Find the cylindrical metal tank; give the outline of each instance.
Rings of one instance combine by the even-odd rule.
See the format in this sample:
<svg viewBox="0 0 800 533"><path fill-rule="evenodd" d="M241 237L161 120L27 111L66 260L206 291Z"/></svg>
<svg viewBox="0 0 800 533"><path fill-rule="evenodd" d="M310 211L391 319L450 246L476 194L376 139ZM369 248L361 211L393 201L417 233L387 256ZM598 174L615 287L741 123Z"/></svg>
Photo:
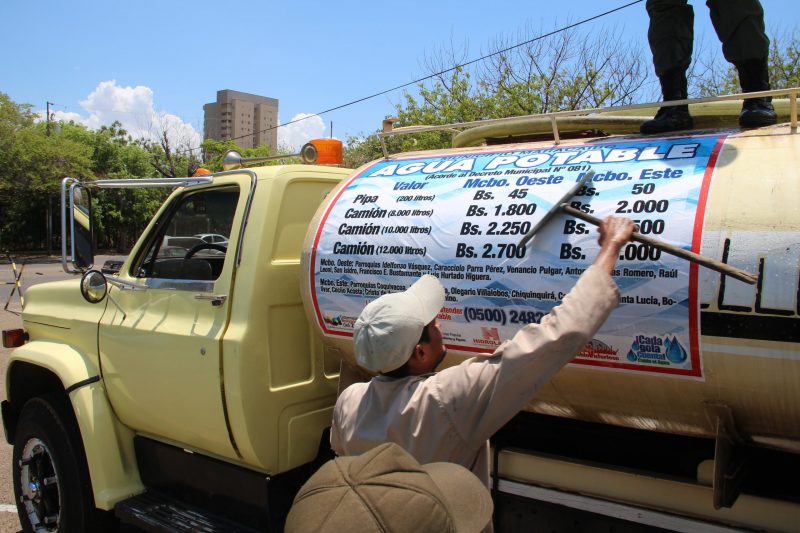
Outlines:
<svg viewBox="0 0 800 533"><path fill-rule="evenodd" d="M800 139L786 124L748 131L738 129L694 131L668 137L618 136L567 141L557 145L552 141L398 154L360 167L334 191L316 213L304 243L301 276L306 313L323 338L329 355L352 361L352 325L365 304L384 293L403 289L424 273L440 277L448 297L440 317L449 352L445 366L488 352L527 322L537 322L556 305L592 261L598 248L595 228L573 218L559 214L525 248L518 245L520 238L591 168L596 174L571 200L572 205L600 218L615 213L636 219L642 232L757 274L759 283L752 286L635 243L624 247L614 277L621 291L621 304L585 349L534 396L525 409L545 414L670 433L714 437L719 406L731 411L736 430L747 442L800 453Z"/></svg>

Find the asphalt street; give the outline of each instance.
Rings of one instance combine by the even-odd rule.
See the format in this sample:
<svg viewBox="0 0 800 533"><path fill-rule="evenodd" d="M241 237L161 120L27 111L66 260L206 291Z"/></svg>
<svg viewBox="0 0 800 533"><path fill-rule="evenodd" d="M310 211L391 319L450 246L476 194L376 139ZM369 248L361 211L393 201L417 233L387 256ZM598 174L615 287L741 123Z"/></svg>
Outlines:
<svg viewBox="0 0 800 533"><path fill-rule="evenodd" d="M18 533L20 529L14 498L11 471L12 447L2 438L0 444L0 533ZM0 257L0 330L22 327L21 313L22 309L19 295L15 289L13 268L7 255ZM22 269L21 286L24 295L26 289L36 284L77 277L73 274L68 274L62 269L60 257L36 257L38 258L17 259L16 265L17 273ZM5 375L8 359L12 350L0 347L0 369L4 378L3 385L0 389L0 400L6 398ZM99 268L109 256L97 256L95 263Z"/></svg>

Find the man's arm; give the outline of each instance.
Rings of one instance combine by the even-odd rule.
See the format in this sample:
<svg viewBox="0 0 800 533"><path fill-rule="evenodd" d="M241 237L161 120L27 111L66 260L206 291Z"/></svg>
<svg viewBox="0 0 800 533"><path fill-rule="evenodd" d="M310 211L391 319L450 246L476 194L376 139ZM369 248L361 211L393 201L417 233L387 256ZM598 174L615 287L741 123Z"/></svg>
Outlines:
<svg viewBox="0 0 800 533"><path fill-rule="evenodd" d="M512 339L499 347L493 358L472 360L443 371L436 376L437 390L461 436L472 445L480 445L520 410L551 377L575 356L591 339L617 305L619 296L618 290L610 275L613 270L621 248L629 239L635 225L628 218L608 217L602 221L599 229L601 249L592 266L581 277L560 305L555 308L538 324L530 324L522 328Z"/></svg>

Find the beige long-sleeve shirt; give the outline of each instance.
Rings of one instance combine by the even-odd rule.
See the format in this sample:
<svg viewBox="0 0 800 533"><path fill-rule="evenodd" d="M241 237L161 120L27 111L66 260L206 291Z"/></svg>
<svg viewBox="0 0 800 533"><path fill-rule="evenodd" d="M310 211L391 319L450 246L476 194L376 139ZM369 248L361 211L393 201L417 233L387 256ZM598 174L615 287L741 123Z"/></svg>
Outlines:
<svg viewBox="0 0 800 533"><path fill-rule="evenodd" d="M441 461L457 463L471 470L489 487L489 438L527 404L542 385L575 356L597 331L618 303L619 291L610 276L599 268L592 267L586 270L568 295L538 324L530 324L520 329L512 339L501 344L491 357L476 357L437 373L400 379L379 376L366 383L356 383L344 390L336 402L331 431L331 447L339 455L358 455L384 442L395 442L407 450L422 464Z"/></svg>

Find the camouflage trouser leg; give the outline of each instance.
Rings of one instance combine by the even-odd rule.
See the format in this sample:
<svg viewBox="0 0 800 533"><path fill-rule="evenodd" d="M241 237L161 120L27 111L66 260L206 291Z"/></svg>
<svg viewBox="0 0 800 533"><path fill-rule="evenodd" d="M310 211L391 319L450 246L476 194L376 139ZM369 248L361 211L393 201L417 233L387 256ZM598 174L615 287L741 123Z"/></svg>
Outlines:
<svg viewBox="0 0 800 533"><path fill-rule="evenodd" d="M758 0L707 0L706 4L709 8L712 23L719 39L722 43L723 54L727 61L735 65L740 65L750 60L767 61L769 49L769 40L765 31L763 8Z"/></svg>
<svg viewBox="0 0 800 533"><path fill-rule="evenodd" d="M650 20L648 32L648 38L653 58L656 75L660 77L666 72L676 68L686 70L691 62L693 47L693 30L694 16L692 6L688 4L686 0L647 0L646 7Z"/></svg>
<svg viewBox="0 0 800 533"><path fill-rule="evenodd" d="M769 47L769 40L765 32L763 8L758 0L707 0L712 23L723 46L723 55L732 64L741 64L751 59L766 60ZM677 68L687 69L691 62L693 42L693 28L694 16L692 6L685 0L647 0L646 6L650 19L648 39L652 53L656 74L660 76L669 70Z"/></svg>

